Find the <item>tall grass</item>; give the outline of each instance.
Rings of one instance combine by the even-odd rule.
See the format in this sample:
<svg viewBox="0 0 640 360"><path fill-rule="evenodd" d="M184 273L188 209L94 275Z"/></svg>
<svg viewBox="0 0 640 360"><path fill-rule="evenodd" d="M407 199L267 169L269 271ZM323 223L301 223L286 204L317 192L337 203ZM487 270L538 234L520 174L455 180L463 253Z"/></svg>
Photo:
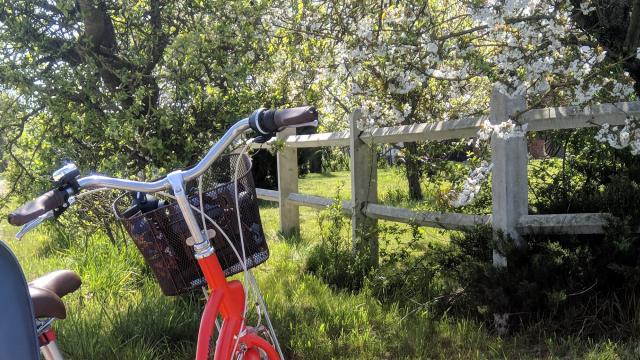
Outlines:
<svg viewBox="0 0 640 360"><path fill-rule="evenodd" d="M333 290L321 280L305 271L304 264L312 247L319 240L316 211L301 209L302 237L284 238L277 234L277 208L269 204L261 204L261 212L269 242L271 258L254 271L287 358L302 359L546 359L631 359L640 357L640 347L633 343L618 343L607 340L594 341L574 336L560 337L546 333L544 323L518 335L506 338L497 337L483 324L460 318L437 317L418 305L381 304L366 288L356 293ZM87 238L61 238L54 232L41 231L28 235L22 243L9 239L12 231L3 223L0 227L0 235L18 255L28 279L59 268L69 268L79 273L83 280L83 287L77 292L64 298L68 308L68 318L55 324L58 331L62 350L69 359L193 359L200 313L203 303L201 294L172 298L163 296L134 245L122 238L114 246L106 237L96 234ZM314 192L327 191L320 177L312 175L301 181L303 191ZM348 182L347 173L339 173L330 180ZM434 232L433 236L444 242L443 235Z"/></svg>

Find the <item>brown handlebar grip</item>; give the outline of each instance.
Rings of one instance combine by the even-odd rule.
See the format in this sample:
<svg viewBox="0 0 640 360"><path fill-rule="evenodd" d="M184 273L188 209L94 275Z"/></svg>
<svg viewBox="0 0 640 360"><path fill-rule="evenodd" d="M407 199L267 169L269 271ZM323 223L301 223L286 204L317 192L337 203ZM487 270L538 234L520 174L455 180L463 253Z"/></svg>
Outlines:
<svg viewBox="0 0 640 360"><path fill-rule="evenodd" d="M277 128L287 127L309 123L318 120L318 114L314 106L306 106L300 107L277 110L274 115L273 120L276 127Z"/></svg>
<svg viewBox="0 0 640 360"><path fill-rule="evenodd" d="M8 222L12 225L17 226L21 226L49 211L57 208L61 206L66 202L68 195L66 191L57 189L54 189L25 204L8 215Z"/></svg>

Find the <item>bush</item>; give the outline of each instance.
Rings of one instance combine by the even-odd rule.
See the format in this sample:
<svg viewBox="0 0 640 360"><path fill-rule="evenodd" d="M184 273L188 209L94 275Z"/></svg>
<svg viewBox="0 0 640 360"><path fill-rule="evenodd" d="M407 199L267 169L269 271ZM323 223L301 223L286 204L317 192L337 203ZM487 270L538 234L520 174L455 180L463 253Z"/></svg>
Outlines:
<svg viewBox="0 0 640 360"><path fill-rule="evenodd" d="M485 320L492 320L494 313L511 313L511 324L522 324L543 319L552 321L551 325L566 330L579 330L586 335L603 334L602 330L615 326L620 333L633 334L640 330L637 326L638 292L640 288L640 238L634 231L638 224L638 211L635 205L640 202L640 187L637 182L623 176L615 176L599 195L590 197L587 201L600 203L599 207L612 210L617 217L611 220L604 235L546 236L528 236L524 249L510 246L511 240L505 239L499 244L493 244L491 229L482 229L452 236L450 244L446 246L432 247L431 255L448 287L445 292L450 300L440 309L477 316ZM507 268L494 268L491 262L491 248L501 248L508 261Z"/></svg>
<svg viewBox="0 0 640 360"><path fill-rule="evenodd" d="M516 248L508 238L495 241L491 227L482 227L463 233L450 232L450 242L435 242L425 238L422 228L380 223L380 267L369 269L365 261L353 255L345 227L348 223L337 204L320 215L321 243L312 250L307 263L307 270L312 272L336 289L356 290L366 286L366 291L388 306L400 305L410 313L419 308L432 316L445 315L468 316L488 322L495 322L494 314L506 314L512 331L523 325L544 324L545 331L580 332L581 336L611 336L610 329L616 329L616 336L634 336L640 334L638 316L640 308L640 237L635 233L640 221L640 161L626 152L604 147L592 140L592 129L556 134L564 144L565 157L534 162L532 166L530 209L531 213L608 212L614 215L606 228L606 233L597 235L553 236L540 234L526 237L526 247ZM404 203L406 196L404 190L390 189L382 199L389 203ZM507 259L507 268L495 268L492 263L493 249L498 249ZM485 200L472 206L479 212L490 206ZM463 173L460 166L451 166L450 178Z"/></svg>
<svg viewBox="0 0 640 360"><path fill-rule="evenodd" d="M349 237L344 235L349 231L347 227L348 220L344 216L339 191L333 205L319 213L318 222L319 223L321 242L312 248L306 262L306 270L322 279L334 289L356 291L361 289L365 278L371 268L368 257L353 251Z"/></svg>
<svg viewBox="0 0 640 360"><path fill-rule="evenodd" d="M413 308L418 307L427 308L442 289L441 279L437 274L437 270L432 258L425 254L415 254L420 242L424 241L417 227L412 227L412 235L408 243L402 240L406 227L395 224L385 226L380 225L380 239L382 243L380 254L381 262L380 266L369 273L366 280L367 286L373 295L385 303L398 303L404 305L409 305Z"/></svg>

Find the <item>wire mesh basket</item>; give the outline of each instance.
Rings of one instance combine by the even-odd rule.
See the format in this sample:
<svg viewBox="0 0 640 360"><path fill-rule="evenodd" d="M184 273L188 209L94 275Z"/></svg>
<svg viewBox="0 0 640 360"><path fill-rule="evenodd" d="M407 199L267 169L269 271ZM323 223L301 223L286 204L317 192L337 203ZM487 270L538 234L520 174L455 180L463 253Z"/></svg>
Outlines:
<svg viewBox="0 0 640 360"><path fill-rule="evenodd" d="M224 155L214 163L201 178L201 184L194 180L187 183L186 188L190 204L200 209L200 190L205 214L217 223L219 229L207 220L205 224L213 247L226 276L230 276L243 270L240 260L220 230L226 234L239 254L243 255L236 207L234 177L237 173L238 203L244 239L244 250L247 268L255 267L268 259L269 253L260 218L255 187L251 173L251 161L247 155ZM116 199L113 207L117 217L132 238L156 277L164 294L170 296L181 294L204 285L205 281L191 247L187 245L187 240L191 235L177 203L170 202L147 212L139 211L131 215L132 197L126 194ZM195 216L201 228L203 228L201 213L194 211Z"/></svg>

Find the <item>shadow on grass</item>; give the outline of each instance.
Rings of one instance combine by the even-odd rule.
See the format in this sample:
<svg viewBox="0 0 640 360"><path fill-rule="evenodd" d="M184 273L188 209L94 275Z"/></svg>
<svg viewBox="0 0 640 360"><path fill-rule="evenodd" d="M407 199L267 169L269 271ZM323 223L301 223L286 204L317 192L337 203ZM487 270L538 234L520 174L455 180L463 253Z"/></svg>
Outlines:
<svg viewBox="0 0 640 360"><path fill-rule="evenodd" d="M305 241L301 234L298 232L286 232L278 231L276 234L278 239L284 242L288 245L293 246L297 246L301 245L305 243Z"/></svg>

